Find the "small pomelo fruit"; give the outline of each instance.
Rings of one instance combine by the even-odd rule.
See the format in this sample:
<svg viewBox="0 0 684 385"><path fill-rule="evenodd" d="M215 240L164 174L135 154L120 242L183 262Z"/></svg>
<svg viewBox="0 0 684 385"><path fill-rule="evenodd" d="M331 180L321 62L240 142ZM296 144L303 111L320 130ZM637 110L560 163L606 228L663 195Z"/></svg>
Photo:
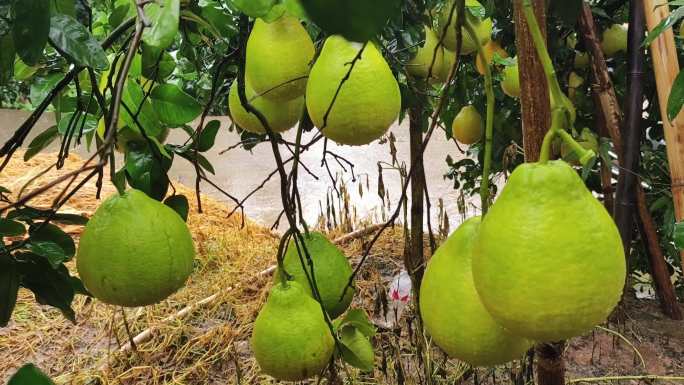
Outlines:
<svg viewBox="0 0 684 385"><path fill-rule="evenodd" d="M617 227L603 205L592 195L574 169L563 161L551 161L544 163L528 163L517 167L481 224L479 238L473 254L473 275L476 288L485 306L494 319L511 333L542 342L557 341L584 334L606 319L620 299L624 286L626 271L624 250Z"/></svg>
<svg viewBox="0 0 684 385"><path fill-rule="evenodd" d="M626 26L619 24L614 24L603 32L601 46L604 53L607 57L611 57L621 51L626 52L627 50L627 37L628 32Z"/></svg>
<svg viewBox="0 0 684 385"><path fill-rule="evenodd" d="M474 106L470 105L462 108L455 118L452 124L452 136L459 142L466 145L471 145L477 142L481 139L484 130L482 117Z"/></svg>
<svg viewBox="0 0 684 385"><path fill-rule="evenodd" d="M327 38L320 55L313 67L307 84L306 103L311 119L326 137L340 144L353 145L363 145L368 144L382 137L398 117L401 105L401 97L398 84L387 63L373 42L368 42L360 58L355 64L348 79L342 86L337 97L333 103L333 99L343 79L349 71L351 63L362 48L362 44L349 42L340 36L335 35ZM333 104L326 122L324 120L331 103Z"/></svg>
<svg viewBox="0 0 684 385"><path fill-rule="evenodd" d="M500 58L508 58L508 53L495 41L491 40L483 46L484 55L487 61L487 65L491 64L494 59L495 55L498 54ZM482 60L478 52L475 52L475 62L477 71L482 75L486 74L485 73L485 65Z"/></svg>
<svg viewBox="0 0 684 385"><path fill-rule="evenodd" d="M463 223L435 253L429 262L420 289L420 309L425 328L432 337L435 343L443 349L449 356L466 362L474 366L491 366L501 364L521 357L531 347L531 342L510 333L494 321L483 305L474 286L471 266L472 260L472 251L478 235L480 224L480 217L475 217Z"/></svg>
<svg viewBox="0 0 684 385"><path fill-rule="evenodd" d="M422 47L419 48L414 58L407 63L406 67L408 72L414 76L421 78L427 78L429 74L431 78L438 78L440 73L443 71L442 67L444 63L444 51L442 47L437 48L439 40L435 32L430 28L425 25L425 41Z"/></svg>
<svg viewBox="0 0 684 385"><path fill-rule="evenodd" d="M251 340L251 346L258 364L263 372L279 380L288 381L300 381L317 375L323 371L328 364L334 351L335 343L324 317L320 304L310 297L297 282L289 282L285 284L277 283L271 290L266 303L259 313L254 324Z"/></svg>
<svg viewBox="0 0 684 385"><path fill-rule="evenodd" d="M302 115L304 107L304 98L300 97L286 102L280 102L269 99L262 96L258 96L251 86L250 82L246 80L245 89L245 95L252 106L264 115L270 128L276 133L286 131L293 127L300 119ZM247 111L243 106L240 99L238 89L238 82L234 81L229 94L229 108L232 119L237 125L247 131L259 134L266 133L266 130L262 125L257 116Z"/></svg>
<svg viewBox="0 0 684 385"><path fill-rule="evenodd" d="M174 210L137 190L129 190L122 195L117 194L105 200L90 219L80 239L77 261L78 273L88 291L105 303L129 307L150 305L161 301L182 287L192 271L195 252L192 238L185 222Z"/></svg>
<svg viewBox="0 0 684 385"><path fill-rule="evenodd" d="M514 65L505 67L502 73L502 77L501 86L504 93L509 96L515 98L519 98L521 93L520 86L519 70L518 63Z"/></svg>
<svg viewBox="0 0 684 385"><path fill-rule="evenodd" d="M315 48L308 33L296 18L285 15L269 24L261 19L256 19L247 43L246 64L246 75L249 79L253 89L258 94L263 94L266 98L282 102L291 100L301 97L304 93L307 82L306 78L315 54Z"/></svg>
<svg viewBox="0 0 684 385"><path fill-rule="evenodd" d="M577 69L581 69L586 68L589 64L589 55L585 52L581 52L577 51L575 54L574 63L574 68Z"/></svg>
<svg viewBox="0 0 684 385"><path fill-rule="evenodd" d="M324 306L331 318L336 318L346 311L353 298L354 292L353 287L346 290L344 298L340 299L352 273L352 268L347 258L338 247L331 242L321 233L312 232L303 235L306 248L310 255L313 263L314 276ZM292 239L289 244L283 261L286 272L312 296L312 292L307 276L311 271L303 251L301 255L306 264L306 274L302 266L296 243Z"/></svg>
<svg viewBox="0 0 684 385"><path fill-rule="evenodd" d="M469 9L466 9L467 18L472 24L475 30L477 36L477 40L472 39L465 28L463 28L463 40L461 54L466 55L477 51L477 46L486 44L490 40L493 29L493 23L491 18L483 19L474 16ZM450 11L454 10L451 21L446 28L446 33L443 40L444 46L450 50L455 51L457 47L456 33L455 26L457 22L457 16L458 10L453 5L453 0L445 4L439 17L439 33L441 34L449 21ZM466 0L466 8L482 8L482 4L475 0Z"/></svg>
<svg viewBox="0 0 684 385"><path fill-rule="evenodd" d="M576 99L577 90L584 84L584 79L574 71L570 73L568 80L568 94L571 101Z"/></svg>

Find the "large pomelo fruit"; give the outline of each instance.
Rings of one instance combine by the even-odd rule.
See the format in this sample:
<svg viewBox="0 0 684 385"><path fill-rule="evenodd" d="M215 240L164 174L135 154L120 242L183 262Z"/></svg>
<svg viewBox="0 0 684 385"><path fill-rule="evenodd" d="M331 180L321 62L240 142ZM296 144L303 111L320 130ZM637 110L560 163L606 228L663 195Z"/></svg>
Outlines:
<svg viewBox="0 0 684 385"><path fill-rule="evenodd" d="M192 271L195 252L192 238L185 222L174 210L137 190L129 190L121 195L115 195L105 200L90 219L80 239L77 260L78 273L86 288L97 298L109 304L132 307L154 304L166 298L183 286Z"/></svg>
<svg viewBox="0 0 684 385"><path fill-rule="evenodd" d="M420 310L426 329L436 343L450 356L466 362L474 366L491 366L501 364L521 357L528 350L532 343L527 339L513 335L497 324L487 311L481 301L474 286L471 266L472 260L472 250L477 238L480 225L480 217L475 217L462 224L433 255L429 262L421 285L420 296Z"/></svg>
<svg viewBox="0 0 684 385"><path fill-rule="evenodd" d="M474 16L468 8L475 9L483 9L482 4L475 0L466 0L466 15L468 21L473 25L477 39L472 38L464 27L462 31L462 45L461 54L466 55L477 51L477 47L485 45L491 38L493 27L493 22L491 18L482 19ZM446 27L446 31L443 41L445 48L455 52L457 46L456 31L457 15L458 11L457 7L453 7L453 0L445 4L439 16L439 33L442 34ZM451 9L454 11L451 17L451 22L449 23Z"/></svg>
<svg viewBox="0 0 684 385"><path fill-rule="evenodd" d="M430 28L425 25L425 40L423 46L419 48L415 56L407 63L406 68L408 72L414 76L425 79L429 74L431 78L438 78L443 71L442 67L444 63L444 51L442 47L437 48L439 40L435 32Z"/></svg>
<svg viewBox="0 0 684 385"><path fill-rule="evenodd" d="M339 36L331 36L326 40L319 58L312 68L307 86L306 103L311 119L326 137L340 144L353 145L362 145L370 143L382 137L398 117L401 105L401 97L398 84L384 58L372 42L367 43L360 59L356 61L351 73L340 90L324 125L324 119L342 80L348 74L351 63L362 48L363 44L350 42Z"/></svg>
<svg viewBox="0 0 684 385"><path fill-rule="evenodd" d="M473 273L475 285L485 306L495 320L512 333L539 341L558 341L585 333L606 319L620 299L625 281L625 257L619 233L612 219L600 202L591 194L573 168L563 161L551 161L544 163L527 163L516 168L502 192L483 220L473 258Z"/></svg>
<svg viewBox="0 0 684 385"><path fill-rule="evenodd" d="M304 98L300 97L286 102L279 102L260 96L252 89L249 81L246 81L245 88L245 95L252 106L264 115L270 128L277 133L286 131L293 127L300 119L302 115L304 107ZM249 112L244 108L239 97L238 86L237 81L234 81L229 94L229 108L232 119L238 126L250 132L260 134L267 133L265 129L256 115Z"/></svg>
<svg viewBox="0 0 684 385"><path fill-rule="evenodd" d="M297 282L289 282L285 284L279 283L272 288L266 303L257 316L252 333L251 344L255 357L262 371L279 380L288 381L300 381L319 374L328 364L334 351L335 343L324 317L320 304L310 297Z"/></svg>
<svg viewBox="0 0 684 385"><path fill-rule="evenodd" d="M305 245L313 263L314 275L321 299L326 310L331 318L336 318L347 310L352 300L354 293L354 288L349 288L344 292L352 273L352 268L347 258L338 247L331 242L321 233L313 232L303 235ZM302 249L301 256L306 264L306 274L301 263L300 254L293 239L289 244L283 261L286 272L312 296L312 290L306 275L312 272Z"/></svg>
<svg viewBox="0 0 684 385"><path fill-rule="evenodd" d="M315 48L308 33L296 18L285 15L270 23L257 18L248 39L246 58L246 74L255 92L273 100L283 102L301 97L304 93L306 86L308 73L315 54Z"/></svg>

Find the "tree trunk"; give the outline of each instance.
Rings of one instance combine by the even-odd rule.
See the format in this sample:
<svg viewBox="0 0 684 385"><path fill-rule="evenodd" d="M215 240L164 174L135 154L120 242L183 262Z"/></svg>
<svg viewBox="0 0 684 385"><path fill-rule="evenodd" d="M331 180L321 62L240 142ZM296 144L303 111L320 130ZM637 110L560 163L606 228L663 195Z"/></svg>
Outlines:
<svg viewBox="0 0 684 385"><path fill-rule="evenodd" d="M411 166L414 170L413 176L411 180L411 207L410 244L409 251L406 255L405 267L411 278L417 304L419 290L424 271L424 191L426 183L425 174L421 152L423 137L423 115L420 105L412 108L409 114L410 126L410 152Z"/></svg>
<svg viewBox="0 0 684 385"><path fill-rule="evenodd" d="M548 85L544 72L522 11L522 0L515 0L516 43L519 63L521 94L523 134L523 144L526 162L537 162L539 158L544 137L551 124L550 105ZM562 355L564 342L557 343L541 343L536 346L536 372L538 385L565 385L565 368ZM546 35L546 0L533 0L534 8L537 19L543 34Z"/></svg>

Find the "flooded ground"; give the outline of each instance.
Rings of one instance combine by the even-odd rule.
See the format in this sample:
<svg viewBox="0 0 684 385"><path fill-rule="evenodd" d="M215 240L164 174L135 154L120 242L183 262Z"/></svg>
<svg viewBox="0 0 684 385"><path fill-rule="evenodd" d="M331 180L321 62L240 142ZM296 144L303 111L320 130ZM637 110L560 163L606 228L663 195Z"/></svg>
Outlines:
<svg viewBox="0 0 684 385"><path fill-rule="evenodd" d="M259 145L250 152L237 148L220 154L240 141L239 134L229 131L230 121L224 117L217 117L221 122L221 128L214 147L206 156L216 169L216 175L212 176L212 181L238 199L242 199L262 183L265 178L276 169L271 147L267 143ZM382 201L378 194L378 163L391 164L392 160L389 143L376 143L360 147L338 146L333 143L327 144L329 150L353 163L357 183L352 182L353 178L348 166L345 173L330 155L328 159L333 175L346 184L351 203L356 209L357 220L381 221L383 217ZM445 159L449 154L455 159L462 157L454 143L446 140L444 133L437 131L425 153L425 165L427 181L433 208L431 217L434 228L438 223L438 202L441 198L452 229L461 221L457 204L458 192L454 190L452 181L443 178L448 169ZM311 173L300 171L299 186L306 222L315 223L321 211L326 209L326 196L330 194L337 200L328 171L321 164L323 153L323 141L319 141L300 157ZM279 179L276 175L245 203L245 212L249 217L266 226L271 226L276 220L281 210ZM0 141L4 142L25 119L28 115L26 111L0 110ZM409 163L408 121L403 124L393 126L391 130L396 138L397 156L399 163ZM401 180L398 171L388 169L383 172L383 184L389 196L390 206L393 210L401 194ZM194 185L195 173L193 165L179 158L171 170L171 178L189 186ZM47 113L38 123L29 139L42 131L54 123L52 115ZM230 204L231 200L206 183L202 183L202 190ZM174 130L168 141L172 143L182 143L187 136L180 130ZM284 136L289 140L294 140L294 129ZM313 136L312 132L303 137L304 144ZM478 205L477 200L471 200L469 206ZM82 155L86 152L83 147L76 151ZM283 146L281 150L285 155L289 152ZM359 183L363 185L360 192Z"/></svg>

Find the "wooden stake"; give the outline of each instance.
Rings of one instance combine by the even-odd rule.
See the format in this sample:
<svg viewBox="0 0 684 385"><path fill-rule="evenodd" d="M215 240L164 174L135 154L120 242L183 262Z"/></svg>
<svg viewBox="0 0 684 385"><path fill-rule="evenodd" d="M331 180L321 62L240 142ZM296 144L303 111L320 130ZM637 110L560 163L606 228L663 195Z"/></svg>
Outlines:
<svg viewBox="0 0 684 385"><path fill-rule="evenodd" d="M673 30L669 28L653 41L650 46L662 119L663 123L671 177L672 191L676 220L680 221L684 220L684 113L680 113L671 123L667 117L667 104L674 81L680 70L679 65ZM647 27L649 32L662 21L670 16L670 9L666 0L644 0ZM684 251L680 255L684 266Z"/></svg>

